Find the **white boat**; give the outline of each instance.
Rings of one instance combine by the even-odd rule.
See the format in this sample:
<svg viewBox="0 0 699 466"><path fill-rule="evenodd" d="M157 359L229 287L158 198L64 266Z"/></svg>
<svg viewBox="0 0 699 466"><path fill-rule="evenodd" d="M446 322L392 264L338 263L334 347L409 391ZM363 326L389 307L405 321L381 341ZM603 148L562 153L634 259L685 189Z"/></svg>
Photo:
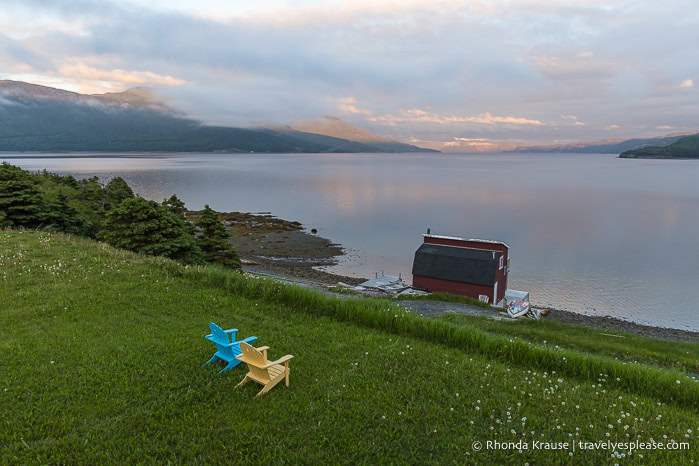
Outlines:
<svg viewBox="0 0 699 466"><path fill-rule="evenodd" d="M507 310L509 316L513 318L521 317L525 315L529 312L530 308L529 302L521 300L514 300L509 303Z"/></svg>

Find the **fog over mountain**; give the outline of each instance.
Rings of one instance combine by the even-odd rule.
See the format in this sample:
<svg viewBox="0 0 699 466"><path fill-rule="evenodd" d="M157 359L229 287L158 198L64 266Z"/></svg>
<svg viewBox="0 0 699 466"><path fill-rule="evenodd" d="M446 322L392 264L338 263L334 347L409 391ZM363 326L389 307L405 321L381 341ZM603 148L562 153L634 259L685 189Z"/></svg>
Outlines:
<svg viewBox="0 0 699 466"><path fill-rule="evenodd" d="M138 88L116 93L86 95L17 81L0 81L0 151L89 151L110 152L133 151L229 152L421 152L429 150L389 140L355 128L335 118L327 117L347 138L336 137L329 131L314 133L309 126L308 132L287 127L261 127L239 128L205 124L170 106L168 101L150 89ZM361 135L358 141L349 139L354 135Z"/></svg>

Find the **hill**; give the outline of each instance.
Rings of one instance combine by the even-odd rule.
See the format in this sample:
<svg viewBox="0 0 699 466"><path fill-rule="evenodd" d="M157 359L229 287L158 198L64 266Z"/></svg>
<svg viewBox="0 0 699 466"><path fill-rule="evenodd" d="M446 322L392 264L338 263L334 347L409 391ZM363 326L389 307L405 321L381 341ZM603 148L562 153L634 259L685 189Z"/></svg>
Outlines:
<svg viewBox="0 0 699 466"><path fill-rule="evenodd" d="M0 81L0 151L89 151L110 152L133 151L209 152L310 152L384 152L390 150L328 135L317 135L289 129L281 130L266 128L238 128L204 125L174 110L149 89L138 88L119 93L87 95L15 81Z"/></svg>
<svg viewBox="0 0 699 466"><path fill-rule="evenodd" d="M699 134L680 138L674 143L664 146L659 146L646 147L625 151L620 154L619 158L652 158L675 159L684 159L699 158Z"/></svg>
<svg viewBox="0 0 699 466"><path fill-rule="evenodd" d="M663 146L671 144L688 135L697 134L694 132L687 133L676 133L650 138L637 138L631 139L617 138L588 142L579 142L563 144L541 145L533 145L518 141L494 141L476 138L456 138L452 141L415 141L414 144L424 148L429 148L450 153L490 153L494 152L515 153L599 153L618 154L628 150L650 146Z"/></svg>
<svg viewBox="0 0 699 466"><path fill-rule="evenodd" d="M688 134L695 134L693 133L688 133L684 134L676 134L651 138L617 139L610 139L591 142L584 142L560 145L536 146L520 146L512 152L522 152L529 153L533 152L546 153L595 153L618 154L628 150L636 149L648 146L664 146L672 144Z"/></svg>
<svg viewBox="0 0 699 466"><path fill-rule="evenodd" d="M301 132L327 136L343 139L360 143L376 148L380 151L389 152L439 152L438 150L423 148L408 144L401 143L352 126L337 117L327 115L318 120L310 120L299 122L289 126L293 130Z"/></svg>
<svg viewBox="0 0 699 466"><path fill-rule="evenodd" d="M531 442L612 441L675 442L676 448L632 450L618 446L615 459L631 455L648 464L687 464L698 461L697 440L699 386L677 370L657 369L635 361L633 351L614 355L625 362L582 354L550 344L496 336L462 323L418 317L384 299L336 299L309 290L213 268L186 267L164 259L140 256L87 240L59 234L2 230L0 234L0 263L3 267L0 360L3 371L0 418L0 463L306 463L401 463L442 464L454 462L469 464L523 462L534 464L608 464L610 450L535 450ZM234 389L246 372L242 366L219 376L220 365L200 367L216 350L204 337L210 321L239 329L239 338L257 335L256 346L270 345L270 358L292 353L290 387L281 384L259 399L254 397L259 388L251 384ZM527 442L527 449L487 449L486 441ZM667 352L696 353L696 344L667 343Z"/></svg>

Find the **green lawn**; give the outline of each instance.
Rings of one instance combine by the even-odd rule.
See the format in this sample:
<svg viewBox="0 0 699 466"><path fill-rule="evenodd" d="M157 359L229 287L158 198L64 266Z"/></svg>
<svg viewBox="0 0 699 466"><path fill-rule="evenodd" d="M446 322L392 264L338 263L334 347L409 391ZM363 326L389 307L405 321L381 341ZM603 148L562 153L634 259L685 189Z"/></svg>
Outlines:
<svg viewBox="0 0 699 466"><path fill-rule="evenodd" d="M623 365L617 361L526 344L516 345L461 322L444 322L404 313L385 301L335 298L257 278L237 277L215 269L187 268L162 259L141 257L86 240L47 233L0 231L0 464L157 462L220 463L358 463L507 464L688 464L699 462L699 384L678 372ZM210 321L240 329L240 337L258 335L257 345L269 345L272 359L291 352L291 386L279 385L264 397L254 398L260 387L252 384L233 390L246 373L242 366L219 376L214 365L200 367L214 353L214 346L203 338ZM534 440L549 442L598 441L689 442L685 450L645 450L612 457L612 451L473 450L473 442Z"/></svg>
<svg viewBox="0 0 699 466"><path fill-rule="evenodd" d="M555 321L523 319L505 321L479 317L452 314L440 318L450 323L467 325L481 329L489 334L515 338L536 344L542 347L571 349L583 353L606 356L631 364L642 364L664 368L672 368L685 372L690 375L699 375L699 344L668 340L660 340L643 337L628 333L560 323Z"/></svg>

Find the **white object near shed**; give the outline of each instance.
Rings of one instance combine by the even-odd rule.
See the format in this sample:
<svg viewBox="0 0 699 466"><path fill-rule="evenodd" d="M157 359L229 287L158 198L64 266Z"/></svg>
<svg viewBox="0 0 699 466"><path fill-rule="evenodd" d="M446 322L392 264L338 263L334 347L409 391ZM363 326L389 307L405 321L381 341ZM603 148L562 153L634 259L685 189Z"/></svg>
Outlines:
<svg viewBox="0 0 699 466"><path fill-rule="evenodd" d="M505 293L505 299L508 305L515 300L519 300L529 302L529 292L523 291L507 289Z"/></svg>

